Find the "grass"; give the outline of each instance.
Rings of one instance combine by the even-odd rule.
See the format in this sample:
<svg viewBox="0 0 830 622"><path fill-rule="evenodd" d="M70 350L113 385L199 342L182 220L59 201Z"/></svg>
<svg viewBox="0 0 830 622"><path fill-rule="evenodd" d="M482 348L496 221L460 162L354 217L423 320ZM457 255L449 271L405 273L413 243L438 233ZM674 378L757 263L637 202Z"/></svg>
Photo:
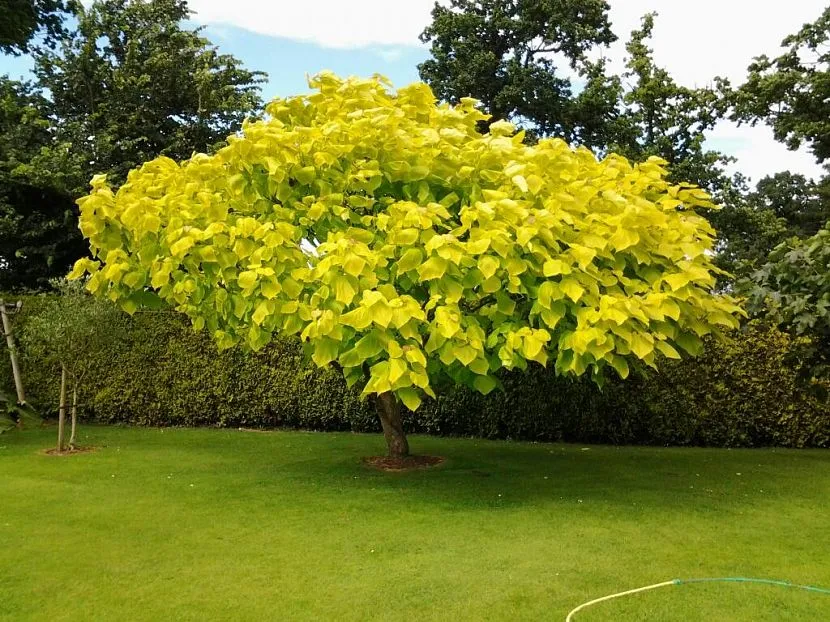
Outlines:
<svg viewBox="0 0 830 622"><path fill-rule="evenodd" d="M448 461L435 469L405 473L378 473L361 465L358 458L383 451L382 438L370 435L83 427L81 441L98 447L97 452L63 457L44 456L39 450L52 444L54 429L9 433L0 439L0 620L562 620L571 608L594 597L678 577L741 576L772 578L830 587L830 451L628 448L514 443L416 437L410 440L415 451L446 456ZM608 620L830 620L830 596L774 587L708 584L668 588L594 606L576 617L577 622Z"/></svg>

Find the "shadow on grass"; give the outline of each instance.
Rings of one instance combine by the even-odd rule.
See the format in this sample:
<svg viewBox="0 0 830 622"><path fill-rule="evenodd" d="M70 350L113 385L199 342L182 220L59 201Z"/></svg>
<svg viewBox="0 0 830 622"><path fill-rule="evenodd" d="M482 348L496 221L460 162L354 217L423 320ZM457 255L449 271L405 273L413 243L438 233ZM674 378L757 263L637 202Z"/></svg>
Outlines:
<svg viewBox="0 0 830 622"><path fill-rule="evenodd" d="M676 511L739 508L758 499L770 499L780 492L791 494L793 486L803 485L803 459L816 460L816 465L830 466L830 454L807 453L784 450L737 450L678 448L590 446L498 442L464 439L443 439L416 437L412 443L417 453L445 456L446 461L438 466L418 471L387 473L372 470L361 464L365 443L344 443L329 455L310 456L302 460L262 466L298 483L308 483L317 487L380 492L403 499L464 510L477 507L496 508L558 504L603 503L610 507L624 507L629 511L648 511L650 506Z"/></svg>

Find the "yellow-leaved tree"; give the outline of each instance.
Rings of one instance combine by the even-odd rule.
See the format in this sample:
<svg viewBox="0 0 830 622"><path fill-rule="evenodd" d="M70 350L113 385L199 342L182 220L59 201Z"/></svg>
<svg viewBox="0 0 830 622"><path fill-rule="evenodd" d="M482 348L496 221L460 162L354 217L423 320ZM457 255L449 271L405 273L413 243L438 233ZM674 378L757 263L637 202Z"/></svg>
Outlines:
<svg viewBox="0 0 830 622"><path fill-rule="evenodd" d="M408 455L399 404L414 410L445 381L466 384L486 394L499 386L498 370L550 364L560 374L591 374L598 382L611 369L625 379L632 365L655 366L661 357L676 358L699 350L702 336L736 326L739 309L731 298L714 294L713 231L695 207L714 207L701 189L666 182L665 162L655 158L635 165L613 154L600 161L588 150L550 139L528 146L510 123L498 121L484 136L475 129L484 115L470 98L455 106L438 104L428 86L419 82L395 91L383 77L344 80L326 72L310 80L313 94L272 101L265 120L249 123L214 155L197 154L180 164L162 156L131 172L126 183L114 192L101 175L93 179L91 194L80 200L82 233L89 239L92 258L78 261L72 277L89 275L88 289L118 302L129 312L148 304L168 304L190 317L196 329L208 329L222 349L240 344L257 350L279 334L297 335L317 366L337 365L349 383L359 383L365 395L374 396L391 456Z"/></svg>

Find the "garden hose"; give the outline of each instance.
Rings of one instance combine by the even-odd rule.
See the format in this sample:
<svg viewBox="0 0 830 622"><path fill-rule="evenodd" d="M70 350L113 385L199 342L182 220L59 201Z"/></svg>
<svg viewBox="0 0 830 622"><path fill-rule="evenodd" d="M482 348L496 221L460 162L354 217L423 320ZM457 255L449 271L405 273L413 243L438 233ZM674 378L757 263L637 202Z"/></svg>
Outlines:
<svg viewBox="0 0 830 622"><path fill-rule="evenodd" d="M695 583L718 582L754 583L795 588L830 595L830 589L806 585L794 584L786 581L778 580L738 577L719 577L715 578L675 579L609 595L586 602L573 609L567 616L565 622L571 622L575 614L588 607L598 603L628 595L664 587Z"/></svg>

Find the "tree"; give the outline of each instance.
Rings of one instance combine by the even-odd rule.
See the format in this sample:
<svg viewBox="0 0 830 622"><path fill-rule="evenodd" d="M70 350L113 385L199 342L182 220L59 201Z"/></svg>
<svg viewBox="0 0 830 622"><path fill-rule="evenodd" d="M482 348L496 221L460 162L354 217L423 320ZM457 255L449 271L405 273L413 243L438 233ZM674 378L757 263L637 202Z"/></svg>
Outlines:
<svg viewBox="0 0 830 622"><path fill-rule="evenodd" d="M801 238L811 237L819 232L830 219L830 179L826 178L817 184L801 175L785 171L764 178L758 182L756 190L750 197L750 202L755 203L761 209L768 209L785 222L789 233L788 237L795 236Z"/></svg>
<svg viewBox="0 0 830 622"><path fill-rule="evenodd" d="M96 2L87 9L76 5L77 24L49 40L59 44L56 51L43 46L35 50L37 85L0 78L0 285L3 289L44 288L52 278L65 275L72 263L85 253L86 246L76 228L78 213L74 200L87 192L89 177L103 171L120 183L129 169L162 153L183 159L198 151L207 151L241 128L242 120L259 109L258 86L263 74L246 71L234 57L220 54L197 31L183 30L178 23L189 15L183 0L109 0Z"/></svg>
<svg viewBox="0 0 830 622"><path fill-rule="evenodd" d="M796 149L806 142L819 162L827 160L830 155L830 7L827 7L814 23L805 24L799 32L784 39L780 47L787 48L780 56L771 59L766 55L758 56L749 67L747 81L737 89L728 93L734 107L732 119L753 124L761 121L772 127L776 139L783 142L791 149Z"/></svg>
<svg viewBox="0 0 830 622"><path fill-rule="evenodd" d="M721 95L714 88L689 88L677 84L667 70L656 65L648 42L652 35L656 13L649 13L642 18L641 28L633 31L627 45L626 71L622 75L620 95L620 111L610 133L608 149L640 162L650 156L657 156L669 162L669 180L693 182L719 197L733 184L723 170L732 160L722 153L704 149L705 133L713 128L724 114Z"/></svg>
<svg viewBox="0 0 830 622"><path fill-rule="evenodd" d="M23 328L21 339L24 348L59 368L61 372L61 391L59 414L57 452L64 451L66 445L64 439L64 420L68 405L66 394L68 381L72 381L71 430L68 444L71 449L76 449L77 415L79 397L82 393L84 380L93 367L111 356L125 334L126 326L123 312L109 301L94 298L83 291L83 284L60 281L53 285L60 295L50 300L39 312L28 319Z"/></svg>
<svg viewBox="0 0 830 622"><path fill-rule="evenodd" d="M764 317L794 334L813 337L805 359L810 365L811 374L817 377L830 369L830 268L830 222L826 227L810 238L803 240L792 238L775 248L764 265L742 284L748 295L748 309L755 315Z"/></svg>
<svg viewBox="0 0 830 622"><path fill-rule="evenodd" d="M48 104L32 85L0 77L0 289L41 288L47 286L50 279L65 274L71 266L85 251L85 244L75 225L78 215L72 196L66 186L67 177L79 179L79 171L64 170L59 166L51 166L53 157L61 153L61 147L54 145L49 119L44 114Z"/></svg>
<svg viewBox="0 0 830 622"><path fill-rule="evenodd" d="M745 186L724 194L723 199L728 208L712 214L710 218L719 233L717 264L739 279L748 276L766 262L768 256L776 246L791 238L806 238L816 234L830 219L830 194L827 180L817 183L807 180L804 176L787 172L781 172L758 181L755 191L749 191Z"/></svg>
<svg viewBox="0 0 830 622"><path fill-rule="evenodd" d="M631 366L656 365L660 357L679 358L680 351L697 352L702 336L737 324L734 300L713 295L712 229L694 208L711 206L707 194L692 186L668 184L663 160L633 165L618 155L599 161L585 148L573 150L560 139L544 139L529 147L508 121L494 122L484 136L476 128L486 117L469 98L455 107L437 104L429 87L419 82L392 93L383 79L345 80L323 73L309 82L317 93L271 102L267 120L250 123L213 156L198 154L181 165L163 156L130 173L127 183L115 192L103 177L94 178L92 194L81 200L81 227L94 257L77 262L72 278L91 273L87 288L133 311L141 304L166 303L190 317L196 329L207 328L222 348L241 343L258 350L279 333L299 336L317 366L338 365L349 384L361 383L364 395L374 395L391 456L408 454L398 402L413 410L446 383L465 383L486 394L499 386L498 370L551 362L559 374L590 374L599 383L609 369L626 378Z"/></svg>
<svg viewBox="0 0 830 622"><path fill-rule="evenodd" d="M0 52L16 55L29 51L31 41L38 33L42 32L48 37L55 37L63 32L63 20L67 12L71 9L72 3L61 0L3 0L0 9L4 18L0 22Z"/></svg>
<svg viewBox="0 0 830 622"><path fill-rule="evenodd" d="M50 94L50 114L58 142L71 145L68 156L81 164L84 175L76 180L78 197L84 192L87 180L94 173L105 172L121 183L129 170L160 154L179 159L210 150L241 128L242 120L260 110L259 86L265 74L246 70L234 56L221 54L196 30L184 30L179 23L190 16L185 0L98 0L87 8L76 6L77 26L61 38L59 49L39 48L34 55L39 86Z"/></svg>
<svg viewBox="0 0 830 622"><path fill-rule="evenodd" d="M556 136L590 145L603 142L602 126L606 116L612 113L615 105L613 85L609 88L600 63L590 63L587 53L616 40L607 18L608 4L603 0L451 0L449 7L436 3L432 13L433 23L422 32L421 40L431 45L432 58L419 65L420 76L442 100L457 104L464 97L474 97L482 102L492 121L505 120L517 121L538 136ZM573 95L572 71L589 83L580 96Z"/></svg>

